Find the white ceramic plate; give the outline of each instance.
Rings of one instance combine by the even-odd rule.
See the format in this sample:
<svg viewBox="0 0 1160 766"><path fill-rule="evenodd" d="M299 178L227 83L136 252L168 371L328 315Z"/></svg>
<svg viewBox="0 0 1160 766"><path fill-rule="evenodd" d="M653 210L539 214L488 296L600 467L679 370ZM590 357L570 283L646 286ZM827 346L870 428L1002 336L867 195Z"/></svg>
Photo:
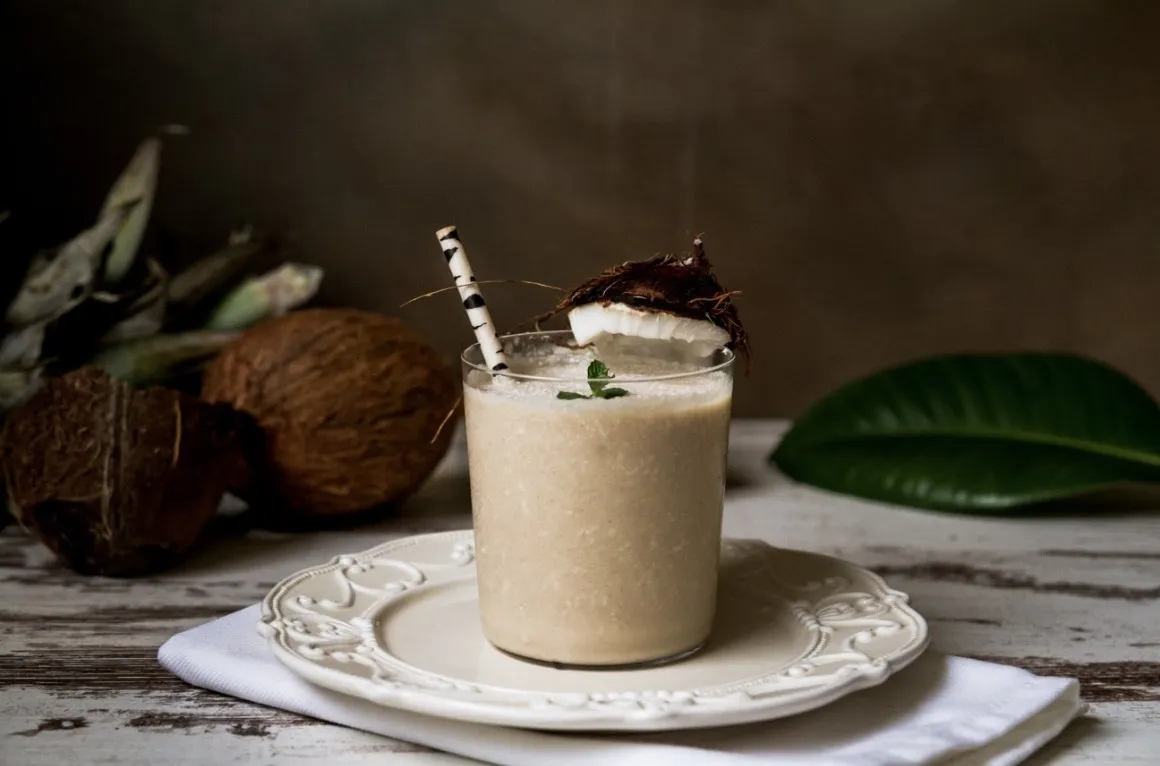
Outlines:
<svg viewBox="0 0 1160 766"><path fill-rule="evenodd" d="M387 706L458 720L550 730L664 730L729 725L783 717L813 709L860 689L876 685L920 655L929 641L925 621L908 605L906 595L891 589L874 573L830 557L772 547L759 541L728 540L724 543L718 616L712 637L700 653L672 665L638 670L559 670L520 661L493 649L483 637L478 621L472 533L464 530L395 540L360 554L342 556L287 578L266 595L260 628L280 662L313 683Z"/></svg>

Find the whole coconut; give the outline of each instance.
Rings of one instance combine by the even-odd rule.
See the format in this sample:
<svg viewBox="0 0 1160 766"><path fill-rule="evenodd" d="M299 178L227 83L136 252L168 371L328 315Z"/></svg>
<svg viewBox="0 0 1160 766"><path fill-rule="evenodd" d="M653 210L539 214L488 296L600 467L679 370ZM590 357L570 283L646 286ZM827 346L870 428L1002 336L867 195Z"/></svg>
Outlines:
<svg viewBox="0 0 1160 766"><path fill-rule="evenodd" d="M241 498L268 511L288 511L299 518L344 515L376 509L402 500L419 488L447 452L452 431L450 422L440 431L445 418L457 408L461 384L443 358L421 337L397 319L354 309L319 308L293 312L254 326L216 358L205 373L202 394L207 401L225 402L253 416L262 433L249 451L250 471L245 485L233 488Z"/></svg>
<svg viewBox="0 0 1160 766"><path fill-rule="evenodd" d="M0 463L13 516L71 568L86 575L133 576L158 571L175 563L193 546L219 506L230 478L239 471L238 433L244 422L236 412L160 386L137 390L94 367L84 367L52 380L9 415L4 427Z"/></svg>

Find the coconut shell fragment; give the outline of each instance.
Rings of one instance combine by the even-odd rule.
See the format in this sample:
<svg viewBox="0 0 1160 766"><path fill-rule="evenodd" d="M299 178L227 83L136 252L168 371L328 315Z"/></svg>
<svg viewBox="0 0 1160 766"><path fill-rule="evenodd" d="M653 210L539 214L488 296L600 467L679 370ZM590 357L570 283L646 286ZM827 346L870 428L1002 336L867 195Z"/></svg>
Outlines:
<svg viewBox="0 0 1160 766"><path fill-rule="evenodd" d="M201 395L207 400L225 402L255 418L261 437L248 451L250 471L248 484L232 488L237 494L270 516L279 512L283 521L377 512L403 500L421 486L448 450L454 423L443 421L457 411L461 382L443 358L419 335L398 319L355 309L319 308L296 311L254 326L216 358L206 371Z"/></svg>
<svg viewBox="0 0 1160 766"><path fill-rule="evenodd" d="M166 388L135 389L94 367L84 367L53 380L8 416L4 429L0 461L11 510L17 521L50 548L65 565L82 574L130 577L158 571L177 563L191 549L218 508L231 475L238 470L237 431L240 417L228 407L210 404Z"/></svg>
<svg viewBox="0 0 1160 766"><path fill-rule="evenodd" d="M716 278L701 241L696 239L691 254L682 256L667 254L640 261L627 262L609 269L571 290L552 311L537 319L542 320L584 305L594 303L608 304L619 303L637 309L708 321L726 331L730 338L730 346L748 361L749 354L748 338L733 299L739 293L726 290Z"/></svg>

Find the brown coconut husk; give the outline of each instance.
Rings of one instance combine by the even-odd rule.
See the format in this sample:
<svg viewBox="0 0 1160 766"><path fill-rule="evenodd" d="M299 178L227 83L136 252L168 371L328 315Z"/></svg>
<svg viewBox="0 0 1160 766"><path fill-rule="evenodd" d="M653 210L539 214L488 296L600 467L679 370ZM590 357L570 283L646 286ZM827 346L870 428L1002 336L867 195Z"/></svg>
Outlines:
<svg viewBox="0 0 1160 766"><path fill-rule="evenodd" d="M262 434L249 450L250 479L233 490L257 509L267 525L290 527L329 525L320 518L341 516L348 523L372 519L418 490L446 453L453 429L438 430L442 420L456 405L460 387L459 377L425 339L397 319L356 309L320 308L292 312L253 327L218 356L206 371L201 395L207 400L225 402L253 416Z"/></svg>
<svg viewBox="0 0 1160 766"><path fill-rule="evenodd" d="M39 392L10 414L5 424L0 460L10 507L17 521L50 548L65 565L82 574L125 576L148 574L174 565L192 548L219 506L230 477L240 467L237 446L238 415L227 407L213 405L166 388L134 389L95 367L85 367L48 382Z"/></svg>
<svg viewBox="0 0 1160 766"><path fill-rule="evenodd" d="M582 305L621 303L640 310L662 312L682 317L709 321L728 332L730 339L728 346L749 362L748 338L733 300L741 291L728 291L718 282L699 238L694 240L693 253L683 256L664 254L646 260L627 262L607 270L570 291L551 311L533 320L538 323Z"/></svg>

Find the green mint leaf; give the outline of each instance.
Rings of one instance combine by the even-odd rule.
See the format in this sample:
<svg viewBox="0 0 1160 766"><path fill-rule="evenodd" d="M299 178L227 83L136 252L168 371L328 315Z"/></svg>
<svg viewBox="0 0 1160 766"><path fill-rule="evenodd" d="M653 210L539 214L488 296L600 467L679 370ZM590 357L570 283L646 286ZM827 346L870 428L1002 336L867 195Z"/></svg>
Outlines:
<svg viewBox="0 0 1160 766"><path fill-rule="evenodd" d="M599 395L603 389L607 386L607 383L599 382L593 379L607 379L612 377L607 366L599 360L594 360L588 365L587 372L587 376L589 379L589 386L594 395Z"/></svg>
<svg viewBox="0 0 1160 766"><path fill-rule="evenodd" d="M629 395L629 391L622 388L607 388L596 394L601 398L608 399L626 396Z"/></svg>
<svg viewBox="0 0 1160 766"><path fill-rule="evenodd" d="M594 379L605 378L610 377L609 373L609 369L601 360L594 360L587 366L587 378Z"/></svg>
<svg viewBox="0 0 1160 766"><path fill-rule="evenodd" d="M578 393L566 391L558 391L556 398L563 400L588 399L592 397Z"/></svg>

